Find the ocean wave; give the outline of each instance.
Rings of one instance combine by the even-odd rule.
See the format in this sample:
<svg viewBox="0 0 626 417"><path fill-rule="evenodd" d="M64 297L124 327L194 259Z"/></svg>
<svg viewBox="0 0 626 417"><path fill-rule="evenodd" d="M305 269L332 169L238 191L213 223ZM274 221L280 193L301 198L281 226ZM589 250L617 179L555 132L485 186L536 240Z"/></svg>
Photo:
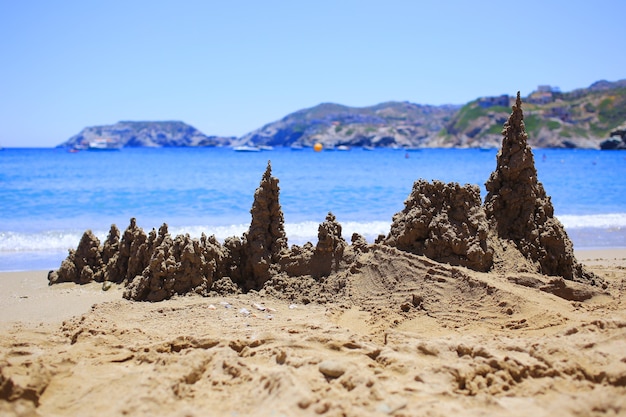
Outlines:
<svg viewBox="0 0 626 417"><path fill-rule="evenodd" d="M391 222L382 221L360 222L348 221L346 222L340 222L342 229L342 235L349 243L353 233L357 233L365 237L368 242L372 243L380 234L388 234ZM297 244L301 245L307 242L316 243L319 226L319 223L311 221L299 223L286 223L285 230L290 244Z"/></svg>
<svg viewBox="0 0 626 417"><path fill-rule="evenodd" d="M610 213L606 214L580 215L558 215L557 217L566 229L592 228L599 229L617 229L626 227L626 213Z"/></svg>
<svg viewBox="0 0 626 417"><path fill-rule="evenodd" d="M37 233L28 232L0 231L0 252L47 251L65 251L72 248L76 248L84 231L74 230L59 230L55 231L45 231ZM626 228L626 213L613 213L611 214L581 215L563 215L557 216L567 230L594 229L612 231ZM169 227L170 235L188 234L193 237L200 237L203 232L206 236L213 235L222 243L226 238L234 236L240 237L248 230L249 224L235 224L224 226L214 226L200 225ZM353 233L358 233L363 236L371 243L380 235L387 235L391 226L389 221L380 221L360 222L348 221L341 222L343 238L349 241ZM286 223L285 228L289 243L301 245L307 242L316 243L319 223L311 220L297 223ZM103 242L106 238L108 230L93 230L94 234ZM151 229L144 229L147 233Z"/></svg>
<svg viewBox="0 0 626 417"><path fill-rule="evenodd" d="M249 229L249 224L238 224L227 226L192 226L170 227L169 231L171 235L188 234L193 237L199 237L203 233L208 236L213 234L219 241L223 242L226 238L234 236L240 237ZM373 242L378 235L389 233L390 222L381 221L363 222L348 222L341 222L343 238L349 241L353 233L358 233L362 235L369 241ZM319 223L312 221L305 221L298 223L285 223L285 230L289 243L301 245L309 241L314 243L317 242L317 238Z"/></svg>
<svg viewBox="0 0 626 417"><path fill-rule="evenodd" d="M51 251L66 250L70 248L75 248L80 240L83 232L61 231L46 231L39 233L24 233L8 231L9 232L0 232L0 252L44 251ZM106 237L106 232L102 235L96 235L101 239Z"/></svg>
<svg viewBox="0 0 626 417"><path fill-rule="evenodd" d="M58 230L56 231L45 231L37 233L8 231L0 232L0 252L47 251L56 251L76 248L84 231L70 230ZM200 225L169 227L169 231L171 235L187 234L193 237L200 237L203 233L208 236L213 235L222 243L226 238L234 236L240 237L248 230L249 224L236 224L225 226L212 226ZM388 234L390 223L382 221L374 221L370 222L342 222L342 233L345 239L349 241L352 234L356 232L364 236L367 240L372 242L380 234ZM302 245L308 241L316 243L319 224L310 220L299 223L287 223L284 227L290 244L297 244ZM106 239L109 230L93 230L94 235L102 242ZM147 233L151 230L143 228Z"/></svg>

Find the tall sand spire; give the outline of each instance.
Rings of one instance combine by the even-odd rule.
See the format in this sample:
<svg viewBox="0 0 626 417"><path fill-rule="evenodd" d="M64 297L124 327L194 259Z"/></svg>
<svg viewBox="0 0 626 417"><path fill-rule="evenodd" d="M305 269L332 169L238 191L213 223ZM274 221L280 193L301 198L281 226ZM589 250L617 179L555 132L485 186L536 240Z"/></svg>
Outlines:
<svg viewBox="0 0 626 417"><path fill-rule="evenodd" d="M249 288L260 289L270 276L269 268L271 264L278 262L280 252L287 247L287 239L284 227L284 218L279 201L279 180L271 175L271 161L268 161L267 167L260 184L255 192L253 205L250 211L252 218L249 230L244 236L245 255L247 259L247 268L243 268L246 276L245 287Z"/></svg>
<svg viewBox="0 0 626 417"><path fill-rule="evenodd" d="M526 258L538 264L540 272L547 275L561 276L568 280L587 281L594 279L591 275L586 273L574 258L573 246L562 225L554 216L554 208L542 185L538 180L532 151L527 142L528 136L525 129L521 98L518 91L515 103L512 107L512 112L504 126L502 146L497 156L497 167L485 184L488 193L485 199L485 211L490 225L499 238L513 243Z"/></svg>

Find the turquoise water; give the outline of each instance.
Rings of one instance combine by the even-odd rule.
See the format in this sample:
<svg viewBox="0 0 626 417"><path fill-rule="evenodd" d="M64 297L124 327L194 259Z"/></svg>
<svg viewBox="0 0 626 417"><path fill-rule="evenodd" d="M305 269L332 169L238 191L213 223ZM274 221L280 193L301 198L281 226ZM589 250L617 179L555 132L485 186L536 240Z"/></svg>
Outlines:
<svg viewBox="0 0 626 417"><path fill-rule="evenodd" d="M356 230L371 241L379 234L387 233L393 214L401 210L415 180L420 179L477 184L485 195L484 183L496 164L496 150L427 149L411 152L388 150L365 151L361 149L316 153L311 150L294 151L287 149L250 153L235 152L226 148L178 148L140 149L111 152L88 152L70 153L63 149L6 149L0 152L0 271L56 268L67 253L67 248L75 248L83 231L91 228L102 240L113 222L123 229L128 225L130 217L136 217L139 225L148 230L167 221L172 233L214 234L220 239L240 234L247 229L253 197L267 164L271 159L273 175L280 180L280 198L290 243L316 242L318 225L331 210L343 226L346 239ZM552 199L556 215L564 224L576 247L626 247L626 152L579 150L540 150L534 152L539 179Z"/></svg>

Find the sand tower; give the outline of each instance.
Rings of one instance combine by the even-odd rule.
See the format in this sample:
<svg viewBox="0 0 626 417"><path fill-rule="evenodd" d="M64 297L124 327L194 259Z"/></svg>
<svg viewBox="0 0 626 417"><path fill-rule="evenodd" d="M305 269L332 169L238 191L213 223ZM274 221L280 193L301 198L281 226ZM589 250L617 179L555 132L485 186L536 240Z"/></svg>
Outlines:
<svg viewBox="0 0 626 417"><path fill-rule="evenodd" d="M574 257L573 246L562 225L554 216L554 210L550 199L538 179L531 148L527 142L528 137L523 120L520 94L518 91L516 102L502 132L503 136L502 146L497 156L497 167L485 184L488 192L484 205L487 218L497 237L513 244L524 257L537 264L540 272L547 275L560 276L566 279L587 282L592 281L593 276L585 272Z"/></svg>

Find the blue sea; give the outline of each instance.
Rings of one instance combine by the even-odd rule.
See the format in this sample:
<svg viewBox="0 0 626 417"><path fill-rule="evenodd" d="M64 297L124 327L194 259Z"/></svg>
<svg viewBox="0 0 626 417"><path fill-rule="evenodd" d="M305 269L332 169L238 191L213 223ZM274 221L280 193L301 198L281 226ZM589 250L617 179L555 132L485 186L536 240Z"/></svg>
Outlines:
<svg viewBox="0 0 626 417"><path fill-rule="evenodd" d="M462 149L427 149L411 151L384 149L371 151L355 148L348 151L324 151L279 149L259 152L236 152L229 148L134 148L108 152L68 152L64 149L8 149L0 150L0 271L55 269L67 255L67 249L76 247L83 232L89 228L103 241L113 222L123 231L133 216L146 232L167 222L172 234L188 233L195 237L214 234L220 241L230 236L240 236L248 228L254 193L270 159L273 175L279 179L280 197L290 244L316 243L318 226L330 210L343 226L343 236L349 241L352 232L358 232L372 242L377 236L388 232L393 214L401 210L415 180L420 179L477 184L486 195L484 184L496 165L496 150ZM538 149L534 151L539 179L552 199L556 215L565 227L576 248L626 247L626 152L614 151Z"/></svg>

